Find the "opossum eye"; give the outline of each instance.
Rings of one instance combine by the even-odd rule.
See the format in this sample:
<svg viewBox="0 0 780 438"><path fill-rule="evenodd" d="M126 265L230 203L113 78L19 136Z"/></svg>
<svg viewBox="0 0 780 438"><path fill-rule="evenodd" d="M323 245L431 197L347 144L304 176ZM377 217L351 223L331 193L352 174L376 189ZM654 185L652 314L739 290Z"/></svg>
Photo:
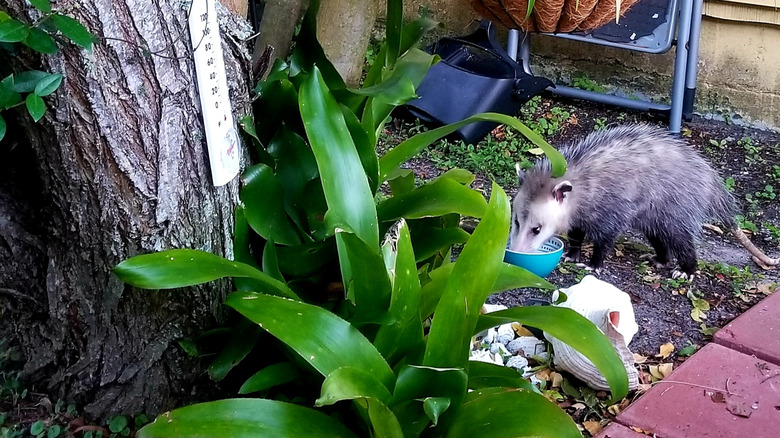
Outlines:
<svg viewBox="0 0 780 438"><path fill-rule="evenodd" d="M537 226L532 228L531 231L534 235L538 235L539 234L541 230L541 226Z"/></svg>

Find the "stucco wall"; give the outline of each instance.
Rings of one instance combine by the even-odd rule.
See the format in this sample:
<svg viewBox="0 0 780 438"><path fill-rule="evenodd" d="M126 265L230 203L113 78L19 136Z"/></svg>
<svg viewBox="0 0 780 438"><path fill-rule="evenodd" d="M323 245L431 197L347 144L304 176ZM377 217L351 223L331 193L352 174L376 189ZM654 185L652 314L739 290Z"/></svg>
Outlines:
<svg viewBox="0 0 780 438"><path fill-rule="evenodd" d="M696 105L697 112L776 128L780 127L780 25L732 21L705 16L703 20L699 61L698 89ZM651 55L544 36L535 36L532 41L532 64L536 73L566 84L578 75L583 75L599 84L624 95L646 96L662 101L668 99L674 56L674 48L664 55ZM467 0L406 0L407 13L412 14L423 5L428 4L434 17L443 22L445 31L452 34L464 33L473 27L475 15L471 11ZM775 10L767 9L765 14L778 14Z"/></svg>

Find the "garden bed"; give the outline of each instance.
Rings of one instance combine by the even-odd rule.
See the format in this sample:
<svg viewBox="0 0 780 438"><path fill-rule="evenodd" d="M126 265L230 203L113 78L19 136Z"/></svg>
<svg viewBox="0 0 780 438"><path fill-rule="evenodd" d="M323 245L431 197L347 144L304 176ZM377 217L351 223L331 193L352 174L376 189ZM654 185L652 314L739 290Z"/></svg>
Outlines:
<svg viewBox="0 0 780 438"><path fill-rule="evenodd" d="M699 347L708 342L714 330L725 325L775 289L780 278L778 271L765 271L751 261L747 252L727 233L722 235L706 228L699 243L700 273L692 282L672 280L670 276L674 263L659 271L644 259L654 253L644 238L633 233L622 237L609 257L599 278L610 282L631 295L640 329L630 346L633 352L648 356L657 354L661 345L672 342L676 352L691 345ZM743 227L756 245L772 257L777 257L780 252L780 202L773 198L780 187L780 138L777 133L739 126L735 124L697 117L683 127L683 137L699 151L719 172L734 195L745 217ZM456 142L440 144L422 157L412 161L411 166L421 178L432 178L450 167L468 167L477 173L476 186L488 189L490 177L499 181L511 196L517 189L510 170L514 162L529 157L520 150L519 141L506 141L506 132L500 128L473 149ZM528 105L520 115L555 146L575 140L594 130L625 123L649 123L665 126L665 118L573 100L536 98ZM531 290L515 290L490 297L488 303L512 306L523 305L530 297L545 298L545 292ZM547 279L563 288L571 285L588 272L571 264L561 264ZM397 122L389 125L387 142L401 141L409 130L421 129L418 124ZM584 251L587 257L589 248L586 244Z"/></svg>

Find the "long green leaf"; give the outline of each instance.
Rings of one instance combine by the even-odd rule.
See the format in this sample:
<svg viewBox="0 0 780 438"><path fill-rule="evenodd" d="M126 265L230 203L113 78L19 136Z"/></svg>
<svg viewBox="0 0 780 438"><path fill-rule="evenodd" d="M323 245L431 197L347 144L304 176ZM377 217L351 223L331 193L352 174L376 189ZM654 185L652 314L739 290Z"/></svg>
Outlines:
<svg viewBox="0 0 780 438"><path fill-rule="evenodd" d="M283 245L296 245L302 243L301 238L292 222L285 211L282 180L276 176L271 168L264 164L258 164L246 170L242 178L244 184L241 190L241 199L245 207L245 215L248 223L259 235L266 239L272 240Z"/></svg>
<svg viewBox="0 0 780 438"><path fill-rule="evenodd" d="M282 362L267 366L251 376L240 388L238 394L248 394L264 390L296 380L300 376L297 369L291 362Z"/></svg>
<svg viewBox="0 0 780 438"><path fill-rule="evenodd" d="M249 354L259 338L260 332L258 327L245 319L241 319L232 329L227 343L210 365L208 370L211 378L216 381L224 379L230 371L236 366Z"/></svg>
<svg viewBox="0 0 780 438"><path fill-rule="evenodd" d="M198 250L184 249L177 249L136 256L122 262L114 268L114 273L121 280L135 287L146 289L169 289L190 286L204 283L226 277L247 277L257 280L264 288L258 292L268 293L298 299L297 295L285 284L246 264L232 261L216 255Z"/></svg>
<svg viewBox="0 0 780 438"><path fill-rule="evenodd" d="M401 35L403 24L403 0L387 0L386 23L386 41L388 48L386 59L386 65L390 66L394 65L396 60L400 54Z"/></svg>
<svg viewBox="0 0 780 438"><path fill-rule="evenodd" d="M439 409L444 408L443 399L449 400L447 412L441 411L437 412L437 420L445 424L449 421L441 416L451 417L461 405L467 392L467 373L461 368L436 368L421 366L406 365L399 369L396 387L390 407L395 411L396 415L407 430L417 429L420 422L427 424L430 420L430 413L425 411L425 403L421 406L418 402L433 398L440 399L437 404ZM410 402L414 403L413 407L408 406Z"/></svg>
<svg viewBox="0 0 780 438"><path fill-rule="evenodd" d="M522 377L522 374L512 368L491 363L476 361L471 361L469 365L468 385L469 389L477 389L495 387L518 388L536 392L539 392L538 388Z"/></svg>
<svg viewBox="0 0 780 438"><path fill-rule="evenodd" d="M320 307L278 297L247 292L235 292L226 299L225 303L239 312L285 343L322 374L325 377L338 368L346 366L356 367L372 374L391 391L394 385L395 377L389 366L375 348L354 326L328 311Z"/></svg>
<svg viewBox="0 0 780 438"><path fill-rule="evenodd" d="M538 147L542 149L551 162L553 177L562 176L566 169L566 163L564 157L538 134L534 132L517 119L506 115L494 113L483 113L466 118L462 121L447 125L413 136L386 153L380 160L380 180L385 181L388 175L402 164L407 161L435 141L470 123L482 121L489 121L501 123L511 127L518 131Z"/></svg>
<svg viewBox="0 0 780 438"><path fill-rule="evenodd" d="M509 230L509 201L505 193L497 184L493 183L491 199L484 216L456 261L447 286L437 306L431 325L424 361L426 366L455 367L466 367L470 340L479 315L480 308L489 294L502 266L504 252Z"/></svg>
<svg viewBox="0 0 780 438"><path fill-rule="evenodd" d="M376 193L379 185L379 169L378 158L376 152L376 140L370 137L371 132L364 130L356 115L349 109L346 106L340 105L351 136L354 142L364 170L369 182L369 186L371 193Z"/></svg>
<svg viewBox="0 0 780 438"><path fill-rule="evenodd" d="M409 219L416 219L425 217L438 216L454 212L463 215L481 217L487 205L482 194L449 178L441 178L402 195L391 197L380 203L377 207L378 217L383 221L390 221L403 217Z"/></svg>
<svg viewBox="0 0 780 438"><path fill-rule="evenodd" d="M356 307L355 316L357 322L379 322L387 319L392 287L388 278L381 255L352 233L343 232L338 234L342 240L351 271L351 282L346 285L350 297L354 297Z"/></svg>
<svg viewBox="0 0 780 438"><path fill-rule="evenodd" d="M323 406L330 405L343 400L366 399L373 398L385 404L391 399L391 395L387 388L373 375L364 370L353 367L348 366L337 369L327 375L321 389L321 397L315 402L315 406Z"/></svg>
<svg viewBox="0 0 780 438"><path fill-rule="evenodd" d="M491 293L498 293L513 289L529 287L534 288L553 290L555 286L525 269L505 263L501 267L499 274L491 289ZM424 286L421 293L421 301L420 310L422 318L426 318L432 314L446 286L448 278L452 271L454 264L446 264L430 272L431 281Z"/></svg>
<svg viewBox="0 0 780 438"><path fill-rule="evenodd" d="M373 197L355 145L350 135L338 104L329 91L316 66L311 75L301 86L299 104L306 132L317 160L320 175L326 199L329 207L328 214L334 215L341 220L365 242L372 247L379 247L378 225Z"/></svg>
<svg viewBox="0 0 780 438"><path fill-rule="evenodd" d="M388 231L386 240L382 247L385 265L392 284L392 292L390 304L390 313L394 321L391 325L381 325L374 340L375 346L391 365L415 351L422 351L424 347L422 322L419 315L420 291L420 285L415 260L415 253L412 247L408 226L404 220L400 220Z"/></svg>
<svg viewBox="0 0 780 438"><path fill-rule="evenodd" d="M614 400L620 400L625 396L628 390L628 380L625 368L621 360L607 338L594 324L572 309L549 306L535 306L533 307L516 307L479 316L479 321L475 329L475 333L487 328L510 322L518 322L524 325L538 328L552 335L581 353L593 363L605 377L610 386Z"/></svg>
<svg viewBox="0 0 780 438"><path fill-rule="evenodd" d="M4 119L0 113L0 139L1 141L4 137L6 132L6 123Z"/></svg>
<svg viewBox="0 0 780 438"><path fill-rule="evenodd" d="M471 392L466 401L456 415L445 436L447 438L472 438L483 435L487 430L491 438L538 437L547 438L581 438L581 434L572 419L563 410L540 394L523 390L509 390L495 388Z"/></svg>
<svg viewBox="0 0 780 438"><path fill-rule="evenodd" d="M426 414L432 422L433 426L437 425L439 417L448 409L451 403L451 399L444 397L428 397L423 400L423 404L424 410Z"/></svg>
<svg viewBox="0 0 780 438"><path fill-rule="evenodd" d="M253 438L259 437L272 438L306 437L311 438L358 438L351 431L332 418L318 411L289 403L272 400L258 399L227 399L214 402L198 404L178 409L161 415L152 423L139 430L136 436L142 438Z"/></svg>

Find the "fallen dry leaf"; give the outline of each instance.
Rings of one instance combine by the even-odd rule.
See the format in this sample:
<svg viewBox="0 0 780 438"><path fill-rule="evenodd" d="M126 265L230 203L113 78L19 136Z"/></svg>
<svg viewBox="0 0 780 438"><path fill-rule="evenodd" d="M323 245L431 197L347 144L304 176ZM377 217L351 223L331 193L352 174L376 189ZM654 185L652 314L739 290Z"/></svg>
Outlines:
<svg viewBox="0 0 780 438"><path fill-rule="evenodd" d="M642 364L646 362L648 357L635 353L633 355L635 363L638 364Z"/></svg>
<svg viewBox="0 0 780 438"><path fill-rule="evenodd" d="M665 359L674 352L674 345L671 343L667 343L662 345L659 347L659 353L654 357L660 357L663 359Z"/></svg>
<svg viewBox="0 0 780 438"><path fill-rule="evenodd" d="M621 410L620 406L616 405L612 405L607 407L607 409L610 414L616 417L620 414L622 410Z"/></svg>
<svg viewBox="0 0 780 438"><path fill-rule="evenodd" d="M664 378L668 376L673 370L673 364L671 363L663 363L658 366L659 371Z"/></svg>
<svg viewBox="0 0 780 438"><path fill-rule="evenodd" d="M536 372L535 376L541 380L548 381L552 380L552 376L553 372L550 368L546 368L537 372Z"/></svg>
<svg viewBox="0 0 780 438"><path fill-rule="evenodd" d="M726 403L726 399L724 393L722 392L715 392L710 397L713 402L718 403Z"/></svg>
<svg viewBox="0 0 780 438"><path fill-rule="evenodd" d="M727 404L727 410L733 414L740 417L749 418L752 413L752 411L748 405L744 402L738 402L729 401Z"/></svg>
<svg viewBox="0 0 780 438"><path fill-rule="evenodd" d="M512 327L517 336L520 337L526 336L535 337L535 335L529 330L521 324L514 322L513 324L512 322Z"/></svg>
<svg viewBox="0 0 780 438"><path fill-rule="evenodd" d="M577 410L579 410L587 408L587 406L583 403L580 402L573 404L571 407Z"/></svg>
<svg viewBox="0 0 780 438"><path fill-rule="evenodd" d="M637 395L642 394L648 391L652 388L652 385L648 383L649 384L647 384L641 383L643 384L638 384L636 391L636 393Z"/></svg>
<svg viewBox="0 0 780 438"><path fill-rule="evenodd" d="M551 385L553 388L560 387L563 380L563 375L557 372L553 372L552 374Z"/></svg>
<svg viewBox="0 0 780 438"><path fill-rule="evenodd" d="M583 423L583 427L589 432L591 436L596 436L603 428L600 422L593 420L589 420L584 422Z"/></svg>

